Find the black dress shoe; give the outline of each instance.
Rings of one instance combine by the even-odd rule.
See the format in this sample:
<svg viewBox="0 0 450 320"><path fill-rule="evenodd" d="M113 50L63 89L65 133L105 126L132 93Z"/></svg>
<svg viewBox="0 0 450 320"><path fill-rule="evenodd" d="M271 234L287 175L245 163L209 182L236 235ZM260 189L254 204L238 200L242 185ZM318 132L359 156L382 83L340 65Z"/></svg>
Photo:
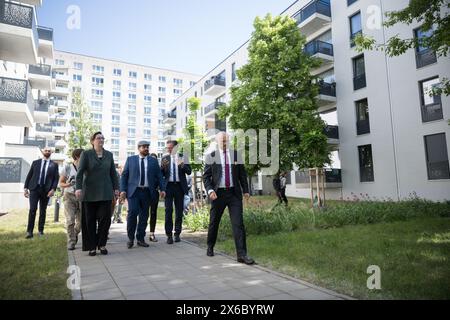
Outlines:
<svg viewBox="0 0 450 320"><path fill-rule="evenodd" d="M29 233L28 233L26 237L26 239L32 239L33 238L33 234Z"/></svg>
<svg viewBox="0 0 450 320"><path fill-rule="evenodd" d="M105 249L100 249L100 253L103 255L108 255L108 251L105 247Z"/></svg>
<svg viewBox="0 0 450 320"><path fill-rule="evenodd" d="M251 265L255 264L255 261L251 258L247 256L241 256L243 257L238 257L237 260L239 263L243 263L249 265Z"/></svg>
<svg viewBox="0 0 450 320"><path fill-rule="evenodd" d="M173 244L174 243L173 239L174 238L170 236L170 237L167 238L167 244Z"/></svg>
<svg viewBox="0 0 450 320"><path fill-rule="evenodd" d="M96 256L96 252L94 249L93 251L89 251L89 256Z"/></svg>
<svg viewBox="0 0 450 320"><path fill-rule="evenodd" d="M134 242L133 241L129 241L128 243L127 241L127 248L130 249L134 246Z"/></svg>
<svg viewBox="0 0 450 320"><path fill-rule="evenodd" d="M207 252L207 256L212 257L214 256L214 251L212 247L208 247Z"/></svg>
<svg viewBox="0 0 450 320"><path fill-rule="evenodd" d="M158 241L155 236L156 235L150 235L149 237L149 241L152 242L158 242Z"/></svg>
<svg viewBox="0 0 450 320"><path fill-rule="evenodd" d="M137 241L137 245L143 247L147 247L145 248L149 247L149 243L148 245L145 241Z"/></svg>
<svg viewBox="0 0 450 320"><path fill-rule="evenodd" d="M174 240L176 243L180 242L181 240L180 239L180 235L175 235Z"/></svg>

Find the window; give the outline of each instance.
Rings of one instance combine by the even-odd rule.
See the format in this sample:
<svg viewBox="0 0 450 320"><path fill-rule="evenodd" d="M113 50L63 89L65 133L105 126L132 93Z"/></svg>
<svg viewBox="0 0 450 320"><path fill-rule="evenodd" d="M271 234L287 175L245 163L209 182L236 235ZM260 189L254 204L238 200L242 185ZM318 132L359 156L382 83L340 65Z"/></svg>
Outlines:
<svg viewBox="0 0 450 320"><path fill-rule="evenodd" d="M102 111L103 109L103 102L97 101L91 101L91 110L94 111Z"/></svg>
<svg viewBox="0 0 450 320"><path fill-rule="evenodd" d="M111 147L115 148L119 148L120 142L120 140L118 139L111 139Z"/></svg>
<svg viewBox="0 0 450 320"><path fill-rule="evenodd" d="M136 133L136 129L134 128L128 128L128 137L135 137Z"/></svg>
<svg viewBox="0 0 450 320"><path fill-rule="evenodd" d="M136 123L136 117L134 116L128 116L128 125L135 125Z"/></svg>
<svg viewBox="0 0 450 320"><path fill-rule="evenodd" d="M75 93L80 93L81 95L81 87L74 87L76 86L72 87L72 92Z"/></svg>
<svg viewBox="0 0 450 320"><path fill-rule="evenodd" d="M443 115L441 97L440 95L432 95L432 89L437 86L440 82L439 77L435 77L430 79L419 82L420 91L421 97L421 106L422 122L427 122L432 121L439 120L443 119Z"/></svg>
<svg viewBox="0 0 450 320"><path fill-rule="evenodd" d="M355 102L356 108L357 125L356 123L357 130L357 135L360 135L370 133L369 111L368 106L368 102L367 98L362 100L358 101Z"/></svg>
<svg viewBox="0 0 450 320"><path fill-rule="evenodd" d="M119 125L120 123L120 116L118 115L112 115L112 124L115 125Z"/></svg>
<svg viewBox="0 0 450 320"><path fill-rule="evenodd" d="M136 105L128 105L128 114L136 114Z"/></svg>
<svg viewBox="0 0 450 320"><path fill-rule="evenodd" d="M60 59L56 59L55 62L56 65L59 66L63 66L65 65L65 61Z"/></svg>
<svg viewBox="0 0 450 320"><path fill-rule="evenodd" d="M173 80L174 84L174 86L178 87L182 87L183 83L183 80L182 79L178 79L174 78Z"/></svg>
<svg viewBox="0 0 450 320"><path fill-rule="evenodd" d="M414 30L414 37L418 40L420 45L416 49L416 67L421 68L426 66L437 62L436 52L427 47L422 43L424 39L431 37L434 34L432 29L425 31L420 27Z"/></svg>
<svg viewBox="0 0 450 320"><path fill-rule="evenodd" d="M133 82L130 82L129 85L129 91L136 91L137 87L137 84Z"/></svg>
<svg viewBox="0 0 450 320"><path fill-rule="evenodd" d="M129 100L132 101L136 101L136 94L129 94L128 97L129 95Z"/></svg>
<svg viewBox="0 0 450 320"><path fill-rule="evenodd" d="M92 84L93 86L102 87L104 86L104 80L103 78L93 77L92 78Z"/></svg>
<svg viewBox="0 0 450 320"><path fill-rule="evenodd" d="M121 93L117 91L114 91L113 94L113 100L116 101L120 101L121 97Z"/></svg>
<svg viewBox="0 0 450 320"><path fill-rule="evenodd" d="M151 85L144 85L144 92L149 93L151 93L152 87Z"/></svg>
<svg viewBox="0 0 450 320"><path fill-rule="evenodd" d="M164 87L160 87L159 86L158 91L160 95L165 95L166 93L166 88Z"/></svg>
<svg viewBox="0 0 450 320"><path fill-rule="evenodd" d="M429 135L424 137L425 148L426 156L428 179L431 180L450 179L450 175L448 154L446 138L445 133L438 133L440 134Z"/></svg>
<svg viewBox="0 0 450 320"><path fill-rule="evenodd" d="M354 90L357 90L366 87L365 63L364 56L364 55L355 58L353 58L353 66L354 80L353 78L354 86Z"/></svg>
<svg viewBox="0 0 450 320"><path fill-rule="evenodd" d="M118 137L120 134L120 127L112 127L111 135L114 137Z"/></svg>
<svg viewBox="0 0 450 320"><path fill-rule="evenodd" d="M113 80L113 89L115 89L120 90L121 86L121 81L119 80Z"/></svg>
<svg viewBox="0 0 450 320"><path fill-rule="evenodd" d="M131 71L129 73L129 77L132 78L137 78L137 72Z"/></svg>
<svg viewBox="0 0 450 320"><path fill-rule="evenodd" d="M164 83L166 82L166 77L164 76L159 76L159 82Z"/></svg>
<svg viewBox="0 0 450 320"><path fill-rule="evenodd" d="M151 104L152 98L151 100L151 96L144 96L144 103L147 104Z"/></svg>
<svg viewBox="0 0 450 320"><path fill-rule="evenodd" d="M146 74L148 73L144 74L144 79L147 81L151 81L152 79L152 75L150 74Z"/></svg>
<svg viewBox="0 0 450 320"><path fill-rule="evenodd" d="M151 118L145 117L144 118L144 126L146 127L150 127L151 125Z"/></svg>
<svg viewBox="0 0 450 320"><path fill-rule="evenodd" d="M149 129L144 129L143 132L143 136L146 138L150 138L151 136L151 130Z"/></svg>
<svg viewBox="0 0 450 320"><path fill-rule="evenodd" d="M233 82L234 81L236 80L236 63L233 63L232 66L231 76L233 77L231 77Z"/></svg>
<svg viewBox="0 0 450 320"><path fill-rule="evenodd" d="M147 115L151 115L151 108L149 107L144 107L144 114Z"/></svg>
<svg viewBox="0 0 450 320"><path fill-rule="evenodd" d="M82 81L82 75L77 74L73 74L73 81L80 82Z"/></svg>
<svg viewBox="0 0 450 320"><path fill-rule="evenodd" d="M113 73L115 77L116 76L121 76L122 74L122 70L120 69L114 69Z"/></svg>
<svg viewBox="0 0 450 320"><path fill-rule="evenodd" d="M349 18L350 22L350 46L353 47L355 46L354 39L357 35L362 33L361 13L359 12Z"/></svg>
<svg viewBox="0 0 450 320"><path fill-rule="evenodd" d="M93 89L92 90L92 98L97 99L102 99L103 97L103 90Z"/></svg>
<svg viewBox="0 0 450 320"><path fill-rule="evenodd" d="M365 145L363 146L359 146L358 149L359 156L360 176L360 181L363 182L373 182L374 180L374 170L372 154L372 146L370 145Z"/></svg>
<svg viewBox="0 0 450 320"><path fill-rule="evenodd" d="M173 89L173 91L174 95L179 96L182 94L182 90L178 89Z"/></svg>
<svg viewBox="0 0 450 320"><path fill-rule="evenodd" d="M132 139L128 139L127 141L127 145L129 149L131 149L135 147L136 143L136 141Z"/></svg>
<svg viewBox="0 0 450 320"><path fill-rule="evenodd" d="M74 69L78 70L82 70L83 68L83 64L78 62L74 62Z"/></svg>
<svg viewBox="0 0 450 320"><path fill-rule="evenodd" d="M97 65L93 65L93 73L101 75L105 74L104 73L104 67L102 66Z"/></svg>
<svg viewBox="0 0 450 320"><path fill-rule="evenodd" d="M349 6L357 1L358 0L347 0L347 5Z"/></svg>
<svg viewBox="0 0 450 320"><path fill-rule="evenodd" d="M197 83L195 81L190 81L190 87L192 87Z"/></svg>
<svg viewBox="0 0 450 320"><path fill-rule="evenodd" d="M120 113L120 110L121 108L119 103L113 103L112 106L112 113Z"/></svg>
<svg viewBox="0 0 450 320"><path fill-rule="evenodd" d="M100 113L92 113L91 116L92 116L92 120L97 123L103 122L102 121L102 114Z"/></svg>
<svg viewBox="0 0 450 320"><path fill-rule="evenodd" d="M162 97L158 98L158 101L159 105L165 105L166 101L166 99L164 98L160 98Z"/></svg>

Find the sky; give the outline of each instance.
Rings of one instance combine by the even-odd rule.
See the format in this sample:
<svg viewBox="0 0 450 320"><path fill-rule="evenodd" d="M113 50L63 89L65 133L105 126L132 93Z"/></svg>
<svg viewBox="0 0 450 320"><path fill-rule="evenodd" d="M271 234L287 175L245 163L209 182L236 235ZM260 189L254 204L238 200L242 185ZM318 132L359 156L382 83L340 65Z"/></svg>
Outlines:
<svg viewBox="0 0 450 320"><path fill-rule="evenodd" d="M269 13L274 15L279 14L292 4L296 0L44 0L37 13L39 25L54 28L54 49L98 57L192 73L200 75L205 74L250 38L253 28L253 21L256 16L263 16Z"/></svg>

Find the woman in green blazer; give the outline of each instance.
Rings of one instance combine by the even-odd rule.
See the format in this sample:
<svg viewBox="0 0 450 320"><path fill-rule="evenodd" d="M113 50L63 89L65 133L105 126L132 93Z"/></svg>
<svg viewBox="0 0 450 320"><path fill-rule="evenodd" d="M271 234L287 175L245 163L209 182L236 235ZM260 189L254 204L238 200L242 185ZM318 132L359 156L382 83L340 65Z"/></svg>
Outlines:
<svg viewBox="0 0 450 320"><path fill-rule="evenodd" d="M76 179L76 195L83 203L83 220L84 218L87 231L87 237L83 237L87 243L84 247L89 250L89 256L95 256L97 247L103 255L109 254L106 248L107 239L111 221L112 200L115 195L116 199L119 195L119 185L113 157L112 153L104 149L104 135L100 132L96 132L91 138L92 149L83 152L80 161Z"/></svg>

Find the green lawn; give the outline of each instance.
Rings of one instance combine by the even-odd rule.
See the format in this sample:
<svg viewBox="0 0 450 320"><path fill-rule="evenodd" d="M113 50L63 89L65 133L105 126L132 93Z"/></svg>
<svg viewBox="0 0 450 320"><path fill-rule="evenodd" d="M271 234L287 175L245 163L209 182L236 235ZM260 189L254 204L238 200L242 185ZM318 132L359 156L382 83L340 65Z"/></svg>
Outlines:
<svg viewBox="0 0 450 320"><path fill-rule="evenodd" d="M47 221L44 238L37 237L37 223L38 217L36 218L35 237L31 240L25 240L28 210L16 210L0 218L0 300L20 300L25 299L42 300L71 299L71 294L66 285L68 260L66 237L65 229L63 223L53 224L53 209L49 207ZM61 221L65 212L60 212Z"/></svg>
<svg viewBox="0 0 450 320"><path fill-rule="evenodd" d="M272 235L248 236L248 253L260 264L281 272L360 299L450 299L450 218L419 218L408 221L367 225L348 226L330 229L320 229L308 231L285 232ZM366 284L369 276L366 272L369 265L378 265L381 269L381 290L368 290ZM229 239L218 243L217 248L235 256L234 240Z"/></svg>

